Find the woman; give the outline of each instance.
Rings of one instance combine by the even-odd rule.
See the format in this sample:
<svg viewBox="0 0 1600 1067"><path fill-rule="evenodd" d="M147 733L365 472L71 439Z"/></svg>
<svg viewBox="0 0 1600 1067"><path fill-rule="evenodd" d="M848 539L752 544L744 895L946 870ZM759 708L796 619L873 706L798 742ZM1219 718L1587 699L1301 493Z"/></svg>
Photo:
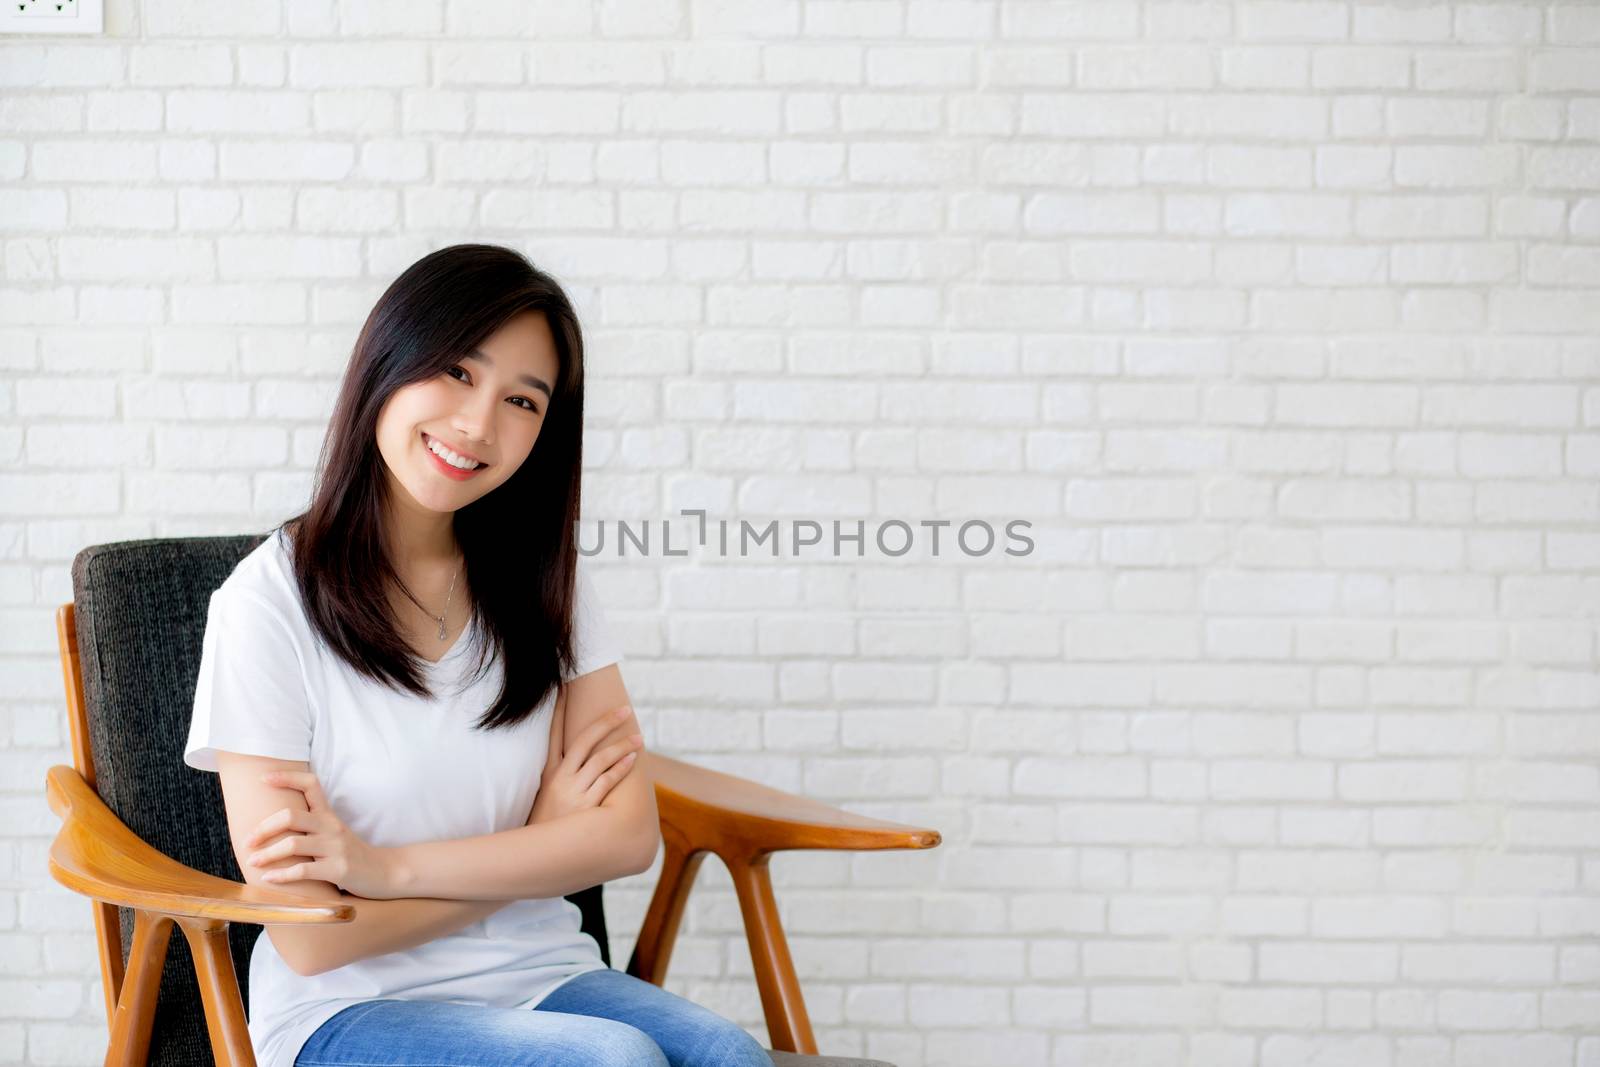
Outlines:
<svg viewBox="0 0 1600 1067"><path fill-rule="evenodd" d="M770 1055L742 1028L674 994L606 966L566 894L650 867L660 840L651 783L630 771L642 742L616 662L620 658L575 547L581 480L583 345L573 308L558 284L510 249L463 244L429 254L404 272L377 302L357 341L324 442L313 500L244 559L211 599L185 763L219 773L233 846L246 880L317 899L361 898L350 924L265 927L250 958L249 1026L260 1067L455 1067L640 1065L770 1067Z"/></svg>

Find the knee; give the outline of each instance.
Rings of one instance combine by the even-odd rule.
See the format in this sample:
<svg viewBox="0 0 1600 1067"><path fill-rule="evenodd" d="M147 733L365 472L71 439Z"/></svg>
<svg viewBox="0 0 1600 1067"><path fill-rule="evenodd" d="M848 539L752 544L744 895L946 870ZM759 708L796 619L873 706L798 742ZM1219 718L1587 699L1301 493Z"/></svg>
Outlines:
<svg viewBox="0 0 1600 1067"><path fill-rule="evenodd" d="M581 1058L562 1061L566 1063L582 1064L586 1067L672 1067L655 1040L644 1031L625 1023L612 1022L587 1034Z"/></svg>
<svg viewBox="0 0 1600 1067"><path fill-rule="evenodd" d="M743 1029L730 1021L723 1020L721 1025L708 1029L696 1043L696 1051L685 1067L773 1067L773 1061L768 1051L753 1037Z"/></svg>
<svg viewBox="0 0 1600 1067"><path fill-rule="evenodd" d="M672 1067L654 1038L642 1030L624 1022L596 1017L568 1015L559 1027L530 1029L520 1023L534 1019L533 1013L522 1013L526 1016L503 1035L500 1047L512 1051L501 1062L503 1067Z"/></svg>

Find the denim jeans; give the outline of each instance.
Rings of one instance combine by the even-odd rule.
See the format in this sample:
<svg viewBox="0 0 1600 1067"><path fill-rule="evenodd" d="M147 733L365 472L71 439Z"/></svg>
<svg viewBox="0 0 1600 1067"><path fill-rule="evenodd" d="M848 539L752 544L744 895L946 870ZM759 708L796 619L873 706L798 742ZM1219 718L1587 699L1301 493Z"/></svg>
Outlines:
<svg viewBox="0 0 1600 1067"><path fill-rule="evenodd" d="M294 1067L772 1067L771 1055L742 1028L707 1009L623 971L608 969L584 973L563 983L531 1010L423 1000L380 999L349 1006L322 1024L302 1046Z"/></svg>

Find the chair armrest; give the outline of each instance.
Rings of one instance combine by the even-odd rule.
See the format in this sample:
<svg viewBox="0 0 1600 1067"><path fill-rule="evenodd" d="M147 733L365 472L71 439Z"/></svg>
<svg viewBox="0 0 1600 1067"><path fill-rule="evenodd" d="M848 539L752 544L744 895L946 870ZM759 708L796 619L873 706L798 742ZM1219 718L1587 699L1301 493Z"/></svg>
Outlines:
<svg viewBox="0 0 1600 1067"><path fill-rule="evenodd" d="M849 850L926 849L941 844L940 832L853 814L820 802L646 751L639 762L654 785L665 847L659 879L626 972L662 986L695 875L707 853L714 853L725 862L736 889L772 1050L817 1054L816 1044L772 890L769 857L772 852L799 849Z"/></svg>
<svg viewBox="0 0 1600 1067"><path fill-rule="evenodd" d="M48 803L64 824L49 851L49 871L56 880L69 889L102 902L159 913L255 924L296 924L350 922L356 914L353 904L315 904L300 896L219 878L187 867L147 845L114 814L74 768L58 764L47 771L46 788Z"/></svg>
<svg viewBox="0 0 1600 1067"><path fill-rule="evenodd" d="M654 785L663 833L671 833L691 852L706 849L722 855L753 855L796 849L856 850L927 849L942 842L938 831L870 818L734 776L646 751L640 763Z"/></svg>

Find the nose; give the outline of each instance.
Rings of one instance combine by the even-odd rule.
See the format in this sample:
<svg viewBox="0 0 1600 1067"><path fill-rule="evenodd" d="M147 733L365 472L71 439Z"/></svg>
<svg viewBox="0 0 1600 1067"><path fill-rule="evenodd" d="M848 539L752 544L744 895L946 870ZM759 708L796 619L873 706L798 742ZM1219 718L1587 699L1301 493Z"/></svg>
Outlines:
<svg viewBox="0 0 1600 1067"><path fill-rule="evenodd" d="M452 418L452 428L474 443L492 444L494 437L494 418L497 412L493 391L485 389L472 390Z"/></svg>

